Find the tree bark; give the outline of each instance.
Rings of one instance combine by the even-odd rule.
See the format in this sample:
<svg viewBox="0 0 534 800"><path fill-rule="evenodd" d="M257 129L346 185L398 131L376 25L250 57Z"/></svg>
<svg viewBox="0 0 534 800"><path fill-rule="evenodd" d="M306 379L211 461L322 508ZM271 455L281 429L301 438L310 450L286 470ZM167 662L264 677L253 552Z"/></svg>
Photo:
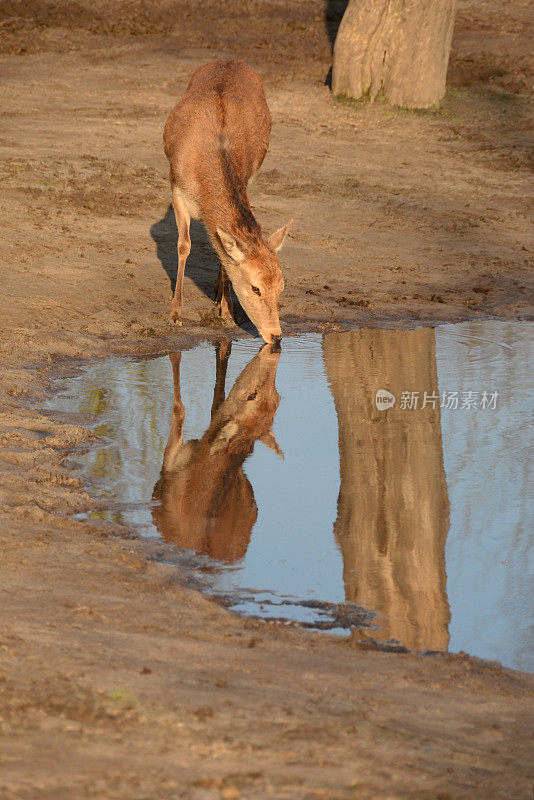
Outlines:
<svg viewBox="0 0 534 800"><path fill-rule="evenodd" d="M456 0L349 0L335 41L332 80L333 93L357 99L368 98L372 101L381 96L392 104L409 108L424 108L439 103L445 94L445 84L454 20Z"/></svg>

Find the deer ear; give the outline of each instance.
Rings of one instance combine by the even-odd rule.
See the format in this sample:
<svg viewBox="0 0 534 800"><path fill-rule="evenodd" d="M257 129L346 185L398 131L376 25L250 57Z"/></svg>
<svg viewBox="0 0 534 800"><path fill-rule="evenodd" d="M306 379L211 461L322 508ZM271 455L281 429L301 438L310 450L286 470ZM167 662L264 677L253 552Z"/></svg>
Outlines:
<svg viewBox="0 0 534 800"><path fill-rule="evenodd" d="M230 234L220 228L217 228L217 234L220 241L227 254L237 263L241 262L245 256L245 245Z"/></svg>
<svg viewBox="0 0 534 800"><path fill-rule="evenodd" d="M277 442L273 432L270 431L259 438L259 440L267 447L272 450L284 460L284 454Z"/></svg>
<svg viewBox="0 0 534 800"><path fill-rule="evenodd" d="M280 250L284 242L284 240L289 229L293 223L293 220L290 220L287 224L272 234L269 238L268 242L271 247L276 251Z"/></svg>

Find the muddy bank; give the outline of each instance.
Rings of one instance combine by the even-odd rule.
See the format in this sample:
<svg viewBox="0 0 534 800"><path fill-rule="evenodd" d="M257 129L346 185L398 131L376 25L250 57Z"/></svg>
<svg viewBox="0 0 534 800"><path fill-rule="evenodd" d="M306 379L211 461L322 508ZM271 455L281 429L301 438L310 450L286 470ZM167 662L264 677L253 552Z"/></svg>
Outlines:
<svg viewBox="0 0 534 800"><path fill-rule="evenodd" d="M146 546L122 530L96 529L71 517L94 506L90 493L65 465L65 456L90 443L82 419L49 418L31 404L49 392L51 379L85 361L110 355L168 351L187 337L224 335L209 296L217 267L200 227L192 229L193 247L185 283L185 330L179 333L166 326L175 261L175 231L168 209L167 168L161 146L162 123L196 66L223 51L245 56L263 75L274 120L271 148L250 197L259 221L269 233L293 216L297 222L282 259L286 280L280 315L286 332L307 327L324 330L359 324L401 324L480 317L532 318L532 237L529 220L527 49L523 44L523 6L487 1L480 12L462 2L451 64L452 87L442 108L420 116L386 108L335 104L324 84L330 61L329 33L338 13L332 3L326 23L323 5L273 4L272 12L284 33L273 46L272 27L251 7L246 22L229 12L213 37L219 5L206 3L204 19L183 17L170 28L123 30L115 4L94 5L105 24L88 22L87 4L65 4L62 17L54 4L2 3L2 119L0 128L2 241L0 436L2 573L0 706L2 746L2 793L9 798L170 798L529 797L527 747L532 691L532 678L461 657L430 658L359 651L324 637L238 619L183 585L175 570L149 562Z"/></svg>
<svg viewBox="0 0 534 800"><path fill-rule="evenodd" d="M154 563L155 546L129 537L128 531L109 524L98 528L73 520L72 513L94 509L95 503L65 465L64 456L90 444L80 419L56 420L29 409L10 396L2 411L2 661L0 705L3 766L1 784L5 797L41 798L88 797L217 798L527 797L533 678L463 656L400 655L355 649L347 642L259 621L239 619L190 588L177 568ZM45 390L48 369L18 370L17 384L36 397Z"/></svg>
<svg viewBox="0 0 534 800"><path fill-rule="evenodd" d="M2 192L0 209L4 233L0 251L5 270L2 304L2 350L7 356L30 341L34 352L80 355L91 352L90 342L104 337L119 348L127 339L166 338L169 295L176 268L176 232L169 206L167 167L161 144L162 124L195 67L222 52L246 56L264 78L274 122L270 150L250 195L255 214L267 233L294 217L295 223L281 260L287 282L280 309L284 330L365 323L455 320L491 315L523 318L532 314L532 232L529 204L531 186L529 129L530 95L507 93L502 64L491 79L471 70L482 23L469 2L460 6L452 63L462 67L440 109L419 115L385 107L336 104L324 83L330 60L330 39L336 9L329 8L326 28L323 4L269 6L282 34L274 40L263 32L267 19L253 7L226 14L214 40L212 16L220 13L218 4L205 4L205 20L185 11L169 33L178 5L164 5L160 15L163 33L141 27L126 33L120 4L67 4L61 19L55 3L4 3L3 112L0 144ZM185 285L185 319L207 332L220 327L211 300L217 265L201 226L194 224ZM522 5L485 3L484 57L497 63L503 50L524 61ZM150 16L154 19L154 4L140 4L131 21ZM8 34L27 42L26 49L11 55ZM82 21L92 14L107 22L99 27Z"/></svg>

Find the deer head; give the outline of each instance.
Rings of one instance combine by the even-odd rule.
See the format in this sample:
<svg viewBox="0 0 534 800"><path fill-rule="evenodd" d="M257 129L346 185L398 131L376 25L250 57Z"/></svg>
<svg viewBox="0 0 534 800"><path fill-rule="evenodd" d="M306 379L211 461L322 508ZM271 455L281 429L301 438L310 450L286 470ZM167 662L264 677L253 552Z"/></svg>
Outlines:
<svg viewBox="0 0 534 800"><path fill-rule="evenodd" d="M268 343L273 343L282 338L278 310L278 299L285 286L277 254L281 248L292 221L271 235L267 242L258 237L251 241L247 241L218 227L216 232L224 253L224 267L242 307L257 329L261 337Z"/></svg>

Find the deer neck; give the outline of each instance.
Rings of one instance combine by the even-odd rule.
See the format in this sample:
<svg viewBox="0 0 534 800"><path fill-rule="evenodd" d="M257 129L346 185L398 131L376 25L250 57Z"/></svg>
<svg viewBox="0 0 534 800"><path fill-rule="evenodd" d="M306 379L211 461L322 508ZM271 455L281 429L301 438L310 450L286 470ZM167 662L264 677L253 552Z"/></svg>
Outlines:
<svg viewBox="0 0 534 800"><path fill-rule="evenodd" d="M246 181L227 148L221 146L216 160L217 168L217 173L208 184L209 188L203 203L204 210L203 219L209 235L223 263L227 260L227 256L220 246L216 232L220 228L235 236L240 240L249 245L257 244L261 237L261 229L252 212L246 189Z"/></svg>

